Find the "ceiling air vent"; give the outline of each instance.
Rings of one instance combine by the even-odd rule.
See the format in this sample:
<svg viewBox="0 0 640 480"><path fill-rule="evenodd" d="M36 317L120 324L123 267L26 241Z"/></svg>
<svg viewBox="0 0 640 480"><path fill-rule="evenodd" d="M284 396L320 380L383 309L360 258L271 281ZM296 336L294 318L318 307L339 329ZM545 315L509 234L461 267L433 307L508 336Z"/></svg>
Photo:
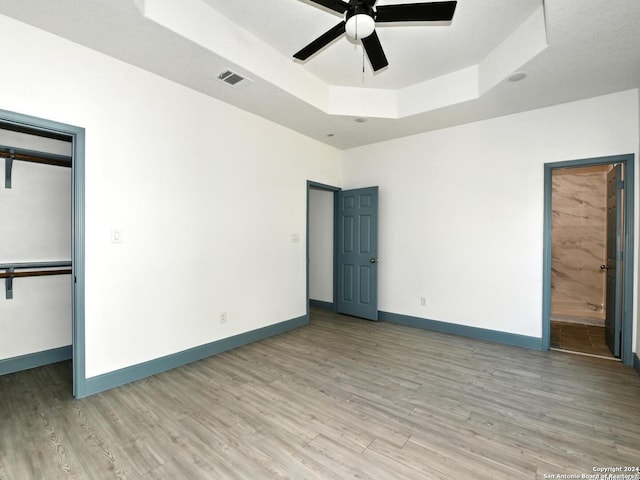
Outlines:
<svg viewBox="0 0 640 480"><path fill-rule="evenodd" d="M237 88L245 86L253 82L251 80L244 77L230 70L226 70L218 76L218 79L230 86Z"/></svg>

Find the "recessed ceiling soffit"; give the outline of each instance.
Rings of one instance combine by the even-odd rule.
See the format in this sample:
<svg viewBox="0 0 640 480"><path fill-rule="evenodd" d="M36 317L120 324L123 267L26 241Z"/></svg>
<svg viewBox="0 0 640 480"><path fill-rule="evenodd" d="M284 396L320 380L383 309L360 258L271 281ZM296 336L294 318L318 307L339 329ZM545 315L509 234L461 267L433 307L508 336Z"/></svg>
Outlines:
<svg viewBox="0 0 640 480"><path fill-rule="evenodd" d="M134 0L137 7L146 18L221 57L236 66L287 92L326 114L391 119L398 119L477 99L507 78L548 47L543 2L496 47L490 51L476 64L398 89L388 89L329 85L308 71L305 66L293 60L229 19L201 0Z"/></svg>

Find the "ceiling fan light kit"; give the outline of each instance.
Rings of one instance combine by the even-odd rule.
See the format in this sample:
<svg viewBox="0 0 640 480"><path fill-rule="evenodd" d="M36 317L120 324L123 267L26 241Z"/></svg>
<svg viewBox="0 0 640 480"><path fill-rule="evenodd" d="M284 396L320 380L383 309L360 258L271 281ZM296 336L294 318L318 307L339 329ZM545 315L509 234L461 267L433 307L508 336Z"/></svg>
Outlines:
<svg viewBox="0 0 640 480"><path fill-rule="evenodd" d="M374 71L377 71L389 65L375 29L375 24L385 22L436 22L451 21L455 12L457 1L448 1L375 6L377 0L351 0L347 2L342 0L310 0L314 3L320 5L340 14L344 14L344 20L292 56L302 61L306 60L336 39L344 34L355 40L360 40Z"/></svg>
<svg viewBox="0 0 640 480"><path fill-rule="evenodd" d="M345 27L346 35L352 39L356 40L360 40L369 36L375 31L375 21L370 15L361 13L353 15L346 20Z"/></svg>

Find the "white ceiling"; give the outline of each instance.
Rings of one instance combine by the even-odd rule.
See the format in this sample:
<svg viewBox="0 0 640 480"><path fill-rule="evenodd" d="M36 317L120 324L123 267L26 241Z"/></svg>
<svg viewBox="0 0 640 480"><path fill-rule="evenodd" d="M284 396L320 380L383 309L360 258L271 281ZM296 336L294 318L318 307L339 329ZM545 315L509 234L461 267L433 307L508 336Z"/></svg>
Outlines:
<svg viewBox="0 0 640 480"><path fill-rule="evenodd" d="M195 32L192 36L169 25L164 25L143 14L145 0L0 0L0 13L33 25L145 69L340 148L348 148L407 135L633 88L640 87L640 0L546 0L544 9L548 47L518 67L528 72L528 78L518 83L503 81L476 98L400 118L371 118L365 123L354 123L354 117L367 116L367 109L352 115L331 114L307 101L296 92L301 84L274 79L257 59L230 47L209 48L206 41L196 41L208 32ZM342 37L303 64L291 59L291 55L341 20L340 16L305 0L182 0L173 2L179 8L201 7L223 15L237 31L239 39L252 39L274 49L264 60L278 70L305 75L311 85L353 87L381 98L388 93L460 70L478 64L505 41L539 8L541 0L459 0L452 26L398 25L379 26L377 30L390 63L389 67L373 75L367 61L362 74L362 49ZM255 81L244 89L235 89L214 80L227 67ZM404 3L400 0L379 0L379 4ZM220 26L212 25L213 33Z"/></svg>
<svg viewBox="0 0 640 480"><path fill-rule="evenodd" d="M304 64L307 69L328 84L359 87L397 89L468 67L479 62L498 45L541 4L541 0L460 0L459 6L451 26L430 26L426 23L404 24L379 24L376 29L390 64L389 68L376 74L372 73L369 63L365 61L365 82L362 81L362 48L360 43L352 41L343 36ZM248 30L284 55L289 57L342 20L342 15L325 9L309 1L295 0L271 0L267 1L245 0L203 0L209 5L237 24ZM378 0L377 6L401 3L411 3L411 0Z"/></svg>

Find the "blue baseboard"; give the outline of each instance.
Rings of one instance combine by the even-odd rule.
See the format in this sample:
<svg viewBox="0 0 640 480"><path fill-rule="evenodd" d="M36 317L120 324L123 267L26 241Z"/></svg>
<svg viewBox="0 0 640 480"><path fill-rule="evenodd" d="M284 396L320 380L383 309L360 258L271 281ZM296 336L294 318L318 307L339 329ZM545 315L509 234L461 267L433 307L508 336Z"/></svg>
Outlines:
<svg viewBox="0 0 640 480"><path fill-rule="evenodd" d="M317 300L309 299L309 306L315 308L331 311L335 311L334 304L335 303Z"/></svg>
<svg viewBox="0 0 640 480"><path fill-rule="evenodd" d="M533 337L492 330L455 324L392 313L379 311L379 320L438 332L493 342L503 344L531 349L542 350L542 338Z"/></svg>
<svg viewBox="0 0 640 480"><path fill-rule="evenodd" d="M83 397L91 395L178 367L199 360L279 334L308 324L310 322L307 315L226 338L163 357L86 379L86 388Z"/></svg>
<svg viewBox="0 0 640 480"><path fill-rule="evenodd" d="M638 353L634 353L633 356L633 367L638 374L639 376L640 374L640 358L638 357Z"/></svg>
<svg viewBox="0 0 640 480"><path fill-rule="evenodd" d="M24 355L7 359L0 360L0 375L3 375L55 363L72 359L72 346L66 346Z"/></svg>

